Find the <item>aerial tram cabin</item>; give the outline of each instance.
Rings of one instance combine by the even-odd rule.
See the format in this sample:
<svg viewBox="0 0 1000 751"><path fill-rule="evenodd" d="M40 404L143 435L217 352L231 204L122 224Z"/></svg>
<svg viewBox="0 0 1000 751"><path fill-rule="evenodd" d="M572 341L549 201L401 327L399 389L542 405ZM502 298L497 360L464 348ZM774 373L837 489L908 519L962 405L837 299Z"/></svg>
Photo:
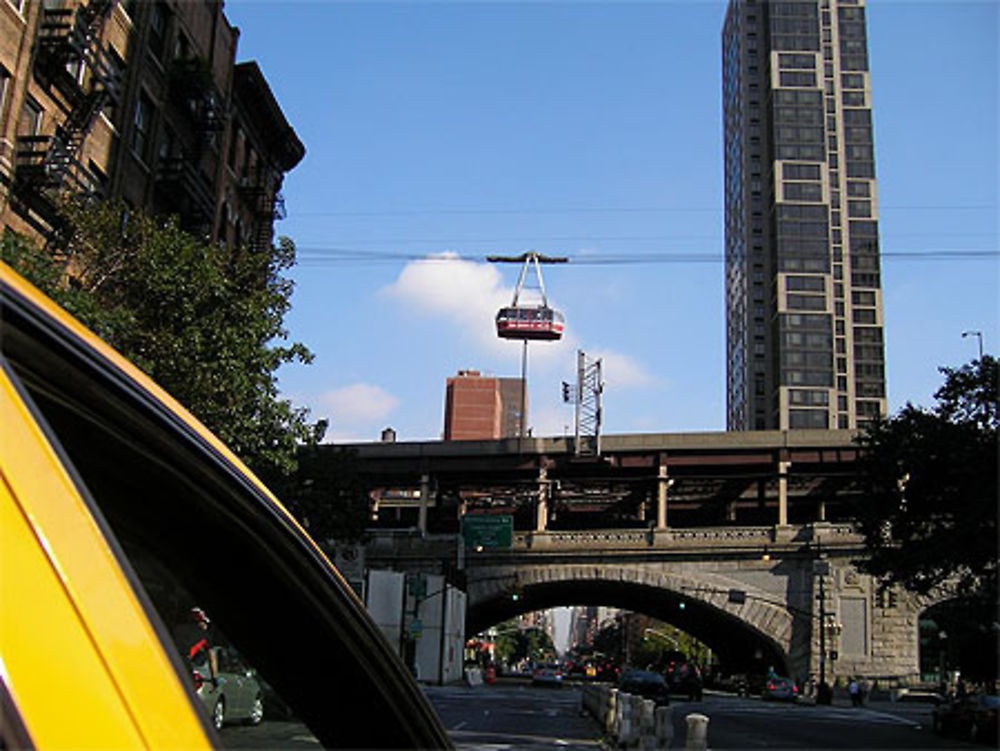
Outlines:
<svg viewBox="0 0 1000 751"><path fill-rule="evenodd" d="M531 251L515 258L490 257L490 261L523 262L522 267L511 305L500 309L496 316L496 325L497 335L502 339L555 341L561 339L565 325L564 316L558 311L548 306L540 269L540 262L562 262L566 259L551 259L541 256L536 251ZM529 266L534 267L541 304L524 305L518 303L523 289Z"/></svg>
<svg viewBox="0 0 1000 751"><path fill-rule="evenodd" d="M496 323L497 333L500 338L510 339L543 340L553 341L561 338L564 330L564 317L560 312L547 306L527 307L512 306L501 308L496 317Z"/></svg>

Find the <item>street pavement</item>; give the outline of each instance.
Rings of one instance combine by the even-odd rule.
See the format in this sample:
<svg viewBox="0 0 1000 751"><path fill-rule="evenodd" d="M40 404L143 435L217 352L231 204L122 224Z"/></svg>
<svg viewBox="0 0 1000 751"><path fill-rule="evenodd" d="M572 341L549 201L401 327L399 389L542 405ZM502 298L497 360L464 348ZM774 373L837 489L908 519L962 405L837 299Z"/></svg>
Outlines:
<svg viewBox="0 0 1000 751"><path fill-rule="evenodd" d="M686 716L695 712L709 716L708 745L713 750L771 748L794 749L968 749L983 748L957 739L939 737L931 732L931 706L877 701L856 709L847 702L824 706L763 701L755 697L742 698L727 694L706 692L703 702L674 701L671 705L675 732L671 748L685 748ZM491 751L499 749L565 749L593 751L602 747L602 727L582 712L580 686L567 685L559 689L533 687L526 683L499 683L495 685L435 687L425 689L457 748L463 751Z"/></svg>

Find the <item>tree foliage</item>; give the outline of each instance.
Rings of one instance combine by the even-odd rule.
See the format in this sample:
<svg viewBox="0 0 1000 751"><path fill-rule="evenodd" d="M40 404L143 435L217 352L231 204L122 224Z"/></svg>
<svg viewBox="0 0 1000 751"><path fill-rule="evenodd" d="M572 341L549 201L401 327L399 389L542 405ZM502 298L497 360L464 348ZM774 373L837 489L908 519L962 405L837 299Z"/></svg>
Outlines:
<svg viewBox="0 0 1000 751"><path fill-rule="evenodd" d="M521 629L517 619L511 619L497 626L498 634L496 641L495 653L497 657L503 664L512 665L517 663L524 659L535 660L542 660L556 654L555 647L548 633L539 628L529 628Z"/></svg>
<svg viewBox="0 0 1000 751"><path fill-rule="evenodd" d="M361 541L364 537L369 519L370 503L367 488L356 471L354 452L345 449L323 450L314 444L299 446L296 469L289 475L275 479L271 487L285 502L313 538L322 543Z"/></svg>
<svg viewBox="0 0 1000 751"><path fill-rule="evenodd" d="M997 598L997 519L998 505L997 426L998 363L994 357L988 356L957 369L942 368L946 383L934 394L938 406L931 411L907 404L896 416L877 422L860 437L863 500L856 514L871 554L858 565L888 583L896 583L922 595L946 586L989 622L994 621Z"/></svg>
<svg viewBox="0 0 1000 751"><path fill-rule="evenodd" d="M295 247L284 237L268 253L204 243L181 231L173 220L162 223L114 203L66 206L66 214L73 231L66 251L57 256L14 235L3 238L3 259L153 378L202 421L267 482L288 474L295 468L297 445L318 442L326 428L324 422L310 423L306 411L279 397L276 370L286 362L309 362L313 355L299 342L290 343L282 320L289 309L293 283L281 274L294 264Z"/></svg>

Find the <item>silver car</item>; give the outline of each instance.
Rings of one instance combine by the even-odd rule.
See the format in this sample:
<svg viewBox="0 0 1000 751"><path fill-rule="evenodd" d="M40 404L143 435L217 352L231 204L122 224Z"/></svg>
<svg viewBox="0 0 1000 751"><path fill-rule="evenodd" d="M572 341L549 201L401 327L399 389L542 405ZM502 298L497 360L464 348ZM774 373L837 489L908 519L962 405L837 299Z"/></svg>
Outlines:
<svg viewBox="0 0 1000 751"><path fill-rule="evenodd" d="M218 647L214 649L218 662L218 675L214 685L207 673L207 666L194 669L196 693L208 709L211 715L213 725L217 730L230 723L241 722L250 725L257 725L262 721L264 714L263 691L253 669L247 666L234 650L224 647Z"/></svg>

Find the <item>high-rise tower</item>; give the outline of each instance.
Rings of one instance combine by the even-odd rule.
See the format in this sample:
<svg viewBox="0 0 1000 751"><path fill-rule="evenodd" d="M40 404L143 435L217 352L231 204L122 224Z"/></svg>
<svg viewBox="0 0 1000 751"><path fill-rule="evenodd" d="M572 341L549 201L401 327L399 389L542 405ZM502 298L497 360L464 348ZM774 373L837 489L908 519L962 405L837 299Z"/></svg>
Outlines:
<svg viewBox="0 0 1000 751"><path fill-rule="evenodd" d="M731 430L821 428L856 428L886 411L883 324L871 99L864 0L730 0L723 32L723 87L725 142L727 360L727 427Z"/></svg>

